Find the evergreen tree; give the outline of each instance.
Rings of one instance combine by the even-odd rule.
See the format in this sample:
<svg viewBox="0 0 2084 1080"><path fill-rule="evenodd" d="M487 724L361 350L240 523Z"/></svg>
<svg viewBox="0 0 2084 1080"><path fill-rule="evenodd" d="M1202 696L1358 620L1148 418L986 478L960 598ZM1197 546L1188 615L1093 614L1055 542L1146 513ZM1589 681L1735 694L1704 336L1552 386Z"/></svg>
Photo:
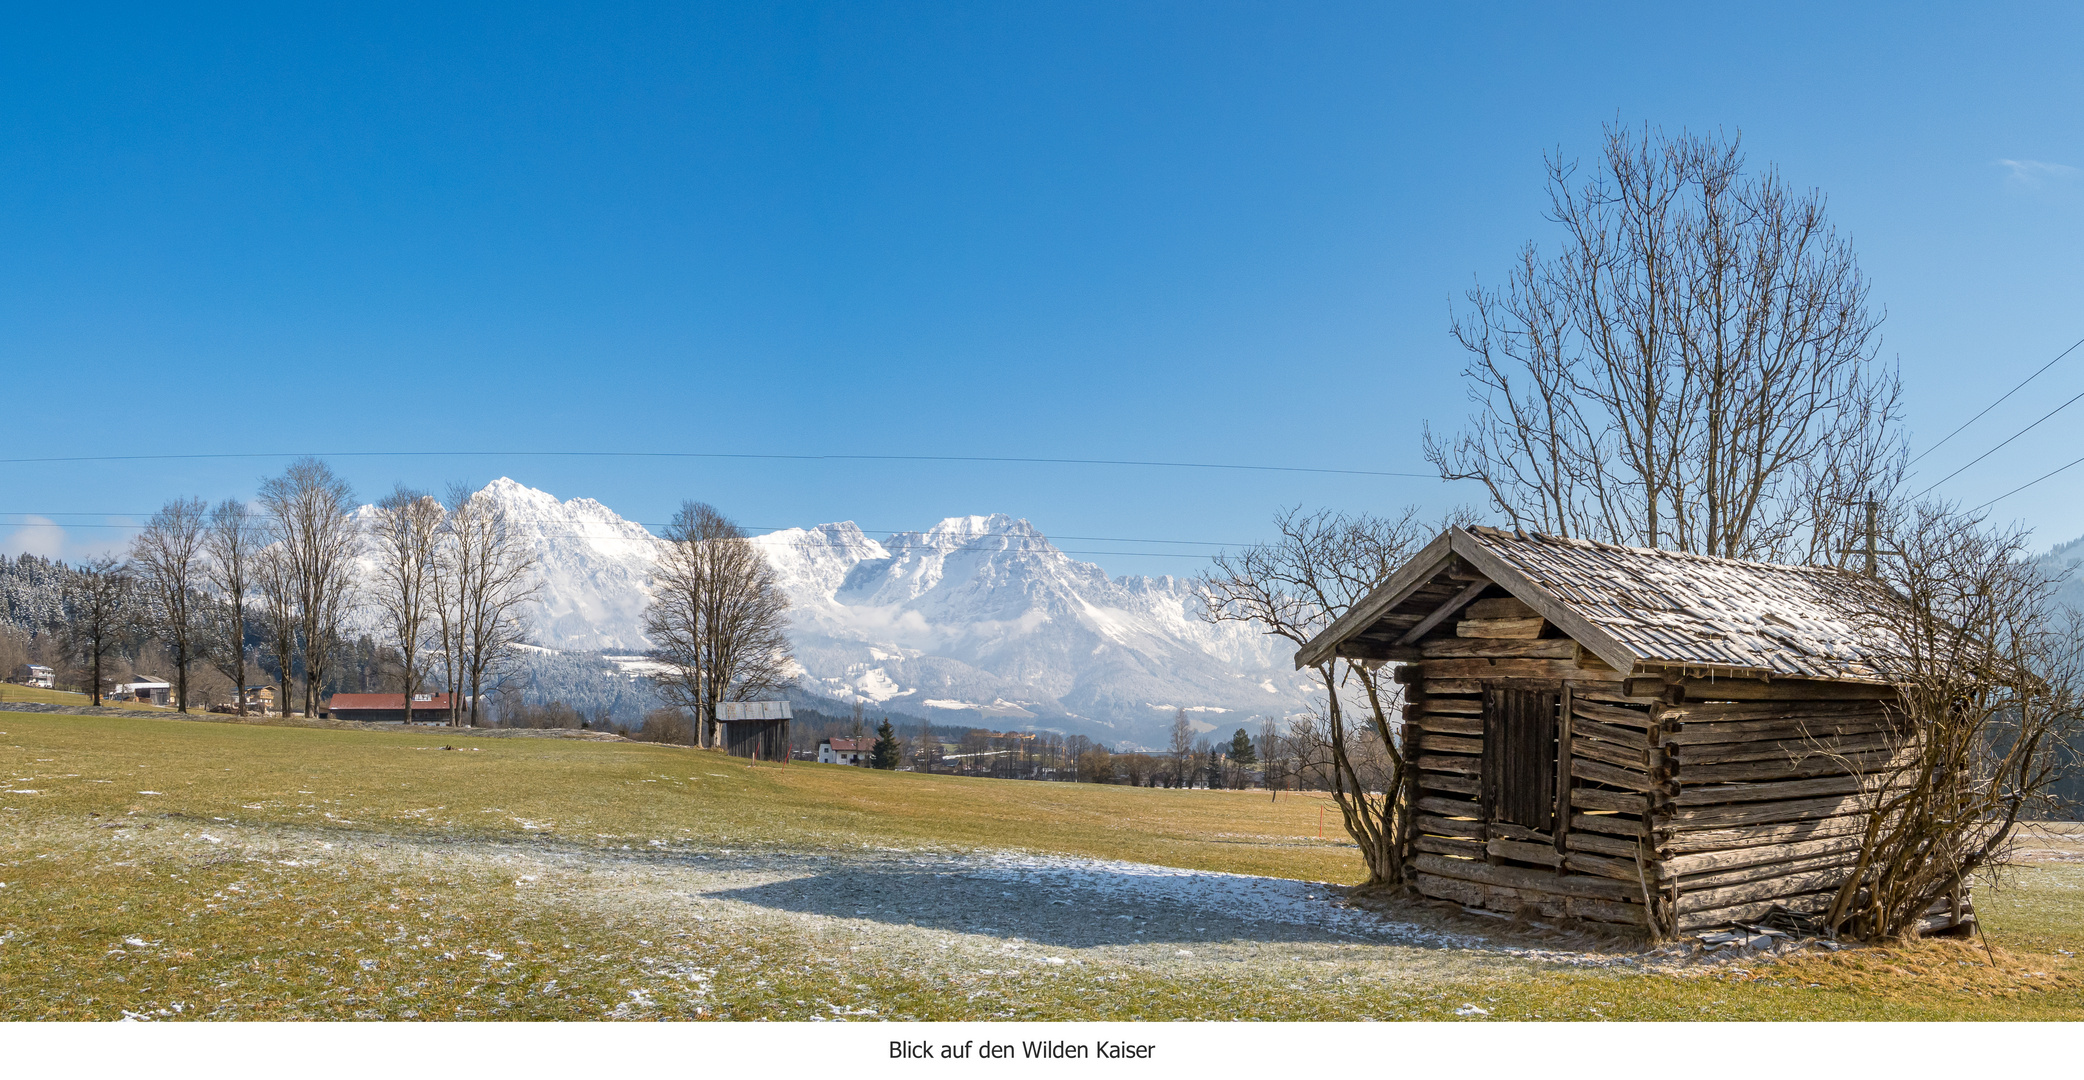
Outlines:
<svg viewBox="0 0 2084 1080"><path fill-rule="evenodd" d="M871 768L894 771L900 763L901 751L894 727L886 716L877 728L877 737L871 752Z"/></svg>
<svg viewBox="0 0 2084 1080"><path fill-rule="evenodd" d="M1248 767L1257 763L1257 755L1252 739L1243 728L1238 728L1230 743L1229 754L1232 763L1240 767Z"/></svg>

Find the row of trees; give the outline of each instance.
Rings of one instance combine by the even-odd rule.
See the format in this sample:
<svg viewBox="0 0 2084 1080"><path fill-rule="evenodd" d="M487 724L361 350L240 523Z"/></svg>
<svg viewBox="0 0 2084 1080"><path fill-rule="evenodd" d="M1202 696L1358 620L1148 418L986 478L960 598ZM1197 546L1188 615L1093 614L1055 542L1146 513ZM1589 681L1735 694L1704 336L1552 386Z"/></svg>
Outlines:
<svg viewBox="0 0 2084 1080"><path fill-rule="evenodd" d="M407 698L435 680L452 692L452 723L476 722L483 688L495 679L523 639L522 607L534 596L532 559L491 499L455 485L446 502L400 486L364 521L356 516L351 487L322 461L304 458L260 485L255 505L230 498L210 507L196 497L171 500L155 513L134 539L125 558L101 556L70 569L66 582L63 632L86 672L92 700L100 704L105 661L134 630L151 634L168 649L178 708L188 710L195 666L212 664L233 681L235 709L244 714L252 641L271 656L284 684L276 703L284 716L297 704L305 715L315 715L334 660L357 620L372 614L400 658L397 678ZM291 673L302 670L302 701L292 703Z"/></svg>

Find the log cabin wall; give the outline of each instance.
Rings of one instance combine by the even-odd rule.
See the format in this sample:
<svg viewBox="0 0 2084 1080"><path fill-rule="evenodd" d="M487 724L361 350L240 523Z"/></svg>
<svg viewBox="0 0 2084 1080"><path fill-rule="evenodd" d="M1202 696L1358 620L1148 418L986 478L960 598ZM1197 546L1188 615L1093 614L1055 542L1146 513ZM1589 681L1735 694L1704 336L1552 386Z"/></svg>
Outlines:
<svg viewBox="0 0 2084 1080"><path fill-rule="evenodd" d="M1758 919L1778 908L1807 915L1825 910L1856 861L1864 824L1862 792L1903 744L1901 713L1891 708L1892 691L1842 682L1674 679L1656 713L1661 753L1670 764L1673 782L1655 801L1651 827L1657 850L1658 885L1671 902L1672 929L1680 932ZM1967 925L1974 912L1966 893L1929 912L1920 930L1930 932Z"/></svg>
<svg viewBox="0 0 2084 1080"><path fill-rule="evenodd" d="M1445 621L1417 642L1421 658L1399 670L1407 691L1406 721L1418 765L1411 864L1421 894L1495 912L1586 920L1647 931L1646 882L1654 879L1655 867L1639 862L1649 809L1646 794L1657 780L1649 762L1649 710L1657 700L1625 698L1620 673L1587 654L1518 600L1492 595L1469 604L1463 619ZM1494 742L1485 738L1486 701L1493 710L1514 691L1536 692L1557 711L1547 722L1545 792L1557 801L1543 828L1529 828L1524 805L1496 805L1498 796L1484 797L1485 757ZM1519 759L1509 773L1493 760L1492 777L1524 773L1529 747L1518 741L1508 749Z"/></svg>

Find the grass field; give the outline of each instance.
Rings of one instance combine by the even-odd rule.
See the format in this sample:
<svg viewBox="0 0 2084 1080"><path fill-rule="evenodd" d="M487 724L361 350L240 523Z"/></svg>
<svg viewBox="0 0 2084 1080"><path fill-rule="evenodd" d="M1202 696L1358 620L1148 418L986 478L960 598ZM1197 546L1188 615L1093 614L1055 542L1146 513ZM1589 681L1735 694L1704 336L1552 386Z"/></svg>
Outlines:
<svg viewBox="0 0 2084 1080"><path fill-rule="evenodd" d="M89 706L93 703L88 695L74 692L25 686L16 684L0 684L0 709L5 709L5 702L26 702L44 704ZM136 702L122 702L120 708L150 711L177 711L171 708ZM110 707L118 704L109 702Z"/></svg>
<svg viewBox="0 0 2084 1080"><path fill-rule="evenodd" d="M670 746L539 738L464 738L443 730L368 733L264 724L0 713L0 1019L157 1017L288 1018L702 1018L1338 1019L1476 1016L1555 1019L2084 1018L2084 982L2071 955L2084 940L2084 863L2054 860L2021 869L2007 889L1979 893L1991 944L1927 943L1734 966L1663 962L1630 948L1559 941L1534 954L1295 937L1277 941L1219 927L1193 942L1107 936L1093 923L1057 940L929 917L923 892L979 873L874 877L867 859L969 858L965 853L1015 851L1334 883L1356 880L1355 855L1317 799L951 778L813 765L763 766ZM802 907L799 891L823 880L866 889L842 911ZM1463 935L1490 927L1416 908L1409 914ZM1007 905L1059 903L1025 891Z"/></svg>

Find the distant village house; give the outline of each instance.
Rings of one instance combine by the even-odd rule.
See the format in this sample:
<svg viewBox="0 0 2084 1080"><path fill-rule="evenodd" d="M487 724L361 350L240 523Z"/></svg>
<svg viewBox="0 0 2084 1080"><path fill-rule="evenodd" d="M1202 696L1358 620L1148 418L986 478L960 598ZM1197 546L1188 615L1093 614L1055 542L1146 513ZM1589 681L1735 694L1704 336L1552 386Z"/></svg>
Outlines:
<svg viewBox="0 0 2084 1080"><path fill-rule="evenodd" d="M833 737L820 741L817 760L821 763L869 766L874 740L871 736L858 737Z"/></svg>
<svg viewBox="0 0 2084 1080"><path fill-rule="evenodd" d="M31 664L27 665L28 673L25 685L32 687L49 689L54 687L55 681L55 671L50 667L42 665Z"/></svg>

